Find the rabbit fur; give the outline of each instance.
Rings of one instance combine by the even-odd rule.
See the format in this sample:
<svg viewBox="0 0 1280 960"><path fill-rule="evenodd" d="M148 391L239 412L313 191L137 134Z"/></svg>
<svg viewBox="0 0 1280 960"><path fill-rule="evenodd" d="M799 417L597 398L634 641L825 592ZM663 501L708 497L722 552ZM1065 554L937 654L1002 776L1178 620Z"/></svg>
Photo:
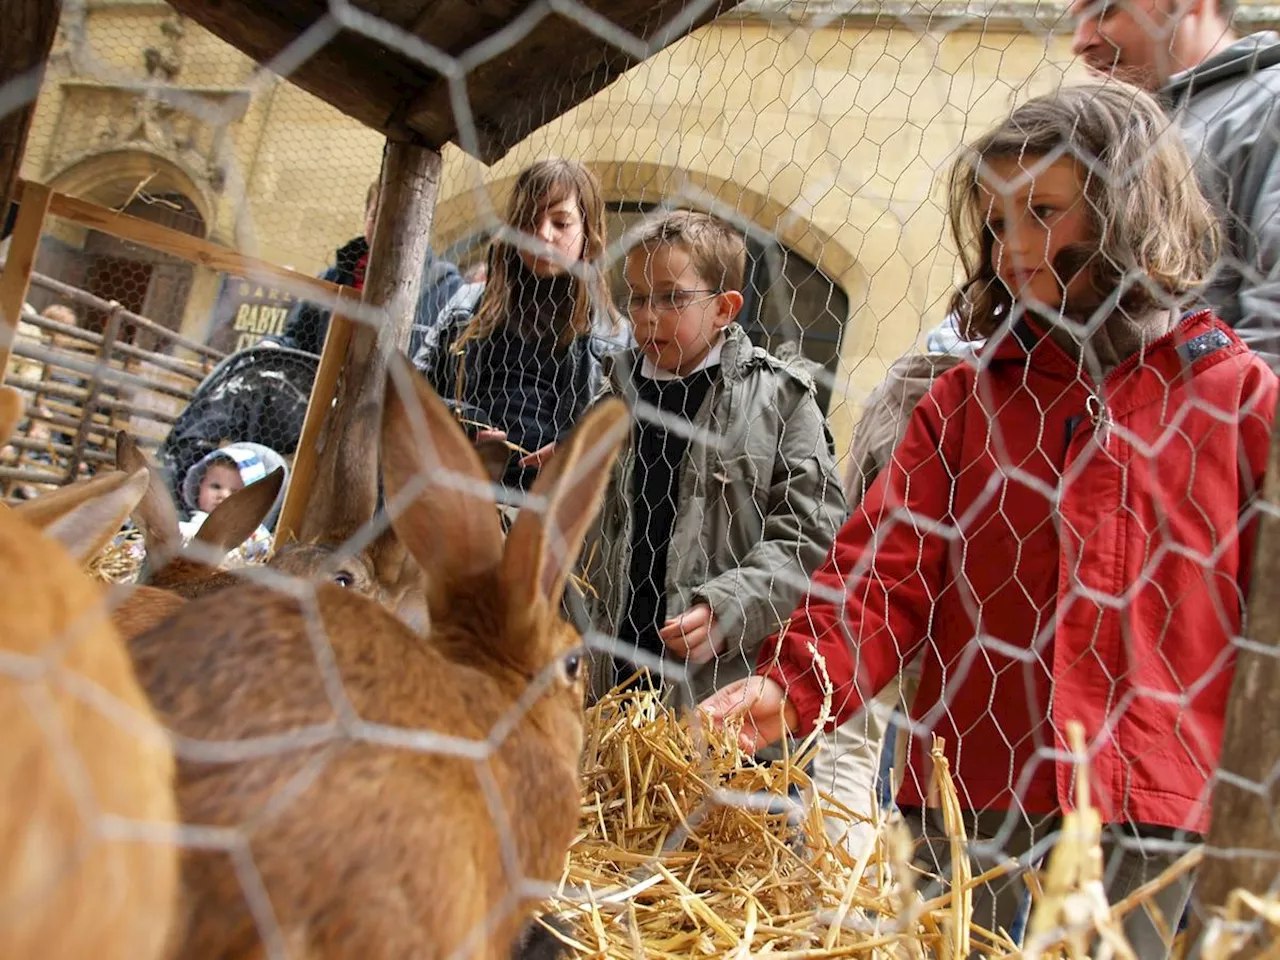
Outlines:
<svg viewBox="0 0 1280 960"><path fill-rule="evenodd" d="M176 506L160 474L126 431L117 433L117 467L128 472L147 466L153 479L133 518L144 534L147 558L140 576L140 583L189 599L213 593L244 581L236 571L217 569L220 558L251 535L271 509L284 477L280 470L230 496L209 514L190 545L183 546ZM342 549L342 545L296 542L280 545L267 565L281 573L312 581L328 580L379 602L413 627L425 628L425 595L420 569L389 528L358 553ZM119 624L147 622L157 615L147 607L174 608L171 600L151 591L142 591L121 598Z"/></svg>
<svg viewBox="0 0 1280 960"><path fill-rule="evenodd" d="M178 796L183 822L237 829L263 896L246 897L240 871L225 852L191 851L184 856L184 930L176 956L195 960L263 957L265 938L306 960L464 956L506 960L531 907L545 891L521 881L556 882L578 822L584 691L580 635L560 614L561 596L627 429L625 406L618 400L596 406L542 471L531 493L543 510L523 510L504 544L492 491L477 454L434 391L401 360L392 364L382 423L382 478L395 533L423 570L432 631L418 635L377 603L332 584L320 584L302 598L249 583L189 603L172 618L132 643L137 668L160 716L181 736L226 742L255 737L299 737L294 745L233 762L179 761ZM425 730L473 752L494 738L483 758L437 751L414 739ZM357 737L356 722L395 735Z"/></svg>
<svg viewBox="0 0 1280 960"><path fill-rule="evenodd" d="M68 547L95 552L113 536L146 487L146 476L140 474L106 477L97 490L40 529L15 510L0 510L0 641L7 667L0 674L0 726L7 742L0 754L0 787L6 799L0 810L0 957L68 960L91 957L107 960L159 960L168 949L177 906L178 858L176 845L103 834L104 818L171 826L176 819L173 754L153 716L122 643L106 616L103 588L88 577ZM0 388L0 437L8 436L22 402ZM113 709L107 713L84 690L92 690Z"/></svg>

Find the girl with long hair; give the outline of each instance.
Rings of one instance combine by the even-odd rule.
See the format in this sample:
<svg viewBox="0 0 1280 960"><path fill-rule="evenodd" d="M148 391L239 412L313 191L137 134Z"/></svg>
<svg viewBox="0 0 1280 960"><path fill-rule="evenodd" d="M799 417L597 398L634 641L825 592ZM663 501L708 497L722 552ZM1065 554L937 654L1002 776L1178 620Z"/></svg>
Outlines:
<svg viewBox="0 0 1280 960"><path fill-rule="evenodd" d="M537 161L518 175L508 207L505 227L488 246L486 283L463 287L428 334L414 362L445 400L457 403L469 424L484 435L505 437L515 451L503 481L521 489L528 487L546 450L578 420L600 385L600 358L618 324L601 263L606 244L605 208L599 181L583 164L565 158Z"/></svg>

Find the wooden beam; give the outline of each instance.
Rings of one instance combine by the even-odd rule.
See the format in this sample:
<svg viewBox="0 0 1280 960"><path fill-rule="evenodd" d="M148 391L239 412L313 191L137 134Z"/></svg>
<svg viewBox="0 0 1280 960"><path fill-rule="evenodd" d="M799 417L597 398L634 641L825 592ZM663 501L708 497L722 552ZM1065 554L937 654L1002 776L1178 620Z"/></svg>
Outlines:
<svg viewBox="0 0 1280 960"><path fill-rule="evenodd" d="M327 3L292 0L246 0L242 2L211 2L207 0L175 0L170 5L260 64L270 65L289 60L297 51L293 44L301 42L309 47L297 61L280 67L286 79L365 125L387 134L395 107L430 75L425 66L398 55L371 38L341 29L330 17Z"/></svg>
<svg viewBox="0 0 1280 960"><path fill-rule="evenodd" d="M363 304L379 308L380 318L376 324L355 323L347 349L336 400L323 433L316 468L316 487L304 515L300 539L310 542L343 542L372 518L377 504L379 432L383 396L391 352L406 352L415 313L440 180L441 160L439 152L408 142L388 141L384 158L379 210L366 272Z"/></svg>
<svg viewBox="0 0 1280 960"><path fill-rule="evenodd" d="M477 158L492 164L531 132L601 91L646 52L646 46L599 35L569 13L553 12L525 30L520 20L532 7L526 0L433 0L429 4L358 0L343 5L347 16L371 15L398 32L398 39L384 44L356 29L340 30L325 0L171 0L175 8L260 63L273 64L295 84L370 127L398 139L413 138L437 150L447 142L462 144L448 80L454 57L465 58L476 46L515 25L507 45L470 65L465 82L478 139ZM601 33L613 28L661 47L736 5L736 0L708 3L690 23L683 19L691 0L584 0L583 5ZM664 32L675 21L682 30Z"/></svg>
<svg viewBox="0 0 1280 960"><path fill-rule="evenodd" d="M477 158L488 165L497 161L529 134L593 96L638 62L636 57L593 33L570 16L554 13L540 20L509 49L474 66L465 77L477 142ZM585 5L606 20L645 42L658 41L664 46L679 38L661 33L690 5L686 0L587 0ZM452 114L452 94L447 79L440 77L422 85L406 109L406 125L434 142L447 139L470 151L461 140L457 123ZM468 7L466 16L474 23L464 32L460 27L456 33L465 41L456 48L465 49L493 35L501 25L491 18L484 21ZM679 35L684 35L734 6L736 0L713 2ZM493 5L506 21L515 19L516 5ZM439 21L432 20L433 33Z"/></svg>
<svg viewBox="0 0 1280 960"><path fill-rule="evenodd" d="M7 367L34 267L44 220L50 203L51 193L48 187L40 184L28 184L24 192L4 268L0 275L0 376Z"/></svg>
<svg viewBox="0 0 1280 960"><path fill-rule="evenodd" d="M1259 514L1257 541L1248 600L1247 633L1251 643L1238 648L1235 674L1228 700L1222 752L1212 798L1212 821L1207 843L1206 859L1197 881L1197 927L1208 920L1203 910L1223 907L1230 892L1239 888L1264 896L1272 889L1280 872L1280 699L1280 517L1272 511ZM1273 508L1280 505L1280 420L1272 436L1268 471L1261 497ZM1256 942L1240 956L1251 956L1262 945Z"/></svg>
<svg viewBox="0 0 1280 960"><path fill-rule="evenodd" d="M276 545L284 545L299 538L304 513L312 497L322 430L336 395L340 373L345 363L354 323L346 315L342 304L349 301L352 306L359 305L360 293L350 288L342 287L339 308L333 314L326 336L318 369L314 380L281 511L274 533Z"/></svg>
<svg viewBox="0 0 1280 960"><path fill-rule="evenodd" d="M0 116L0 221L6 216L19 175L31 122L35 112L36 96L43 78L45 64L54 41L60 14L60 0L4 0L4 24L0 31L0 89L16 89L21 98L21 106Z"/></svg>
<svg viewBox="0 0 1280 960"><path fill-rule="evenodd" d="M339 285L282 267L270 262L246 255L208 240L128 215L62 193L53 193L49 205L48 214L172 255L185 261L202 265L214 270L278 283L297 295L312 296L323 302L336 303L340 289ZM22 183L23 197L32 184Z"/></svg>

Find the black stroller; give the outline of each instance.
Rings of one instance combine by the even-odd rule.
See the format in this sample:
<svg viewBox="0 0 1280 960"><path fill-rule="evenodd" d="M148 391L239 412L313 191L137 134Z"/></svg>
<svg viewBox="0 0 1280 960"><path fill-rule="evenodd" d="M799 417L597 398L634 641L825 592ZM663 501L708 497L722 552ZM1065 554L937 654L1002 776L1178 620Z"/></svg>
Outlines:
<svg viewBox="0 0 1280 960"><path fill-rule="evenodd" d="M207 454L231 442L250 442L264 445L291 462L299 441L319 361L316 355L286 348L253 347L231 355L218 364L203 381L157 451L157 460L184 521L191 515L180 494L186 473Z"/></svg>
<svg viewBox="0 0 1280 960"><path fill-rule="evenodd" d="M183 520L190 519L190 512L180 494L186 473L207 454L231 442L252 442L268 447L292 463L301 434L320 358L310 353L285 348L258 346L234 354L221 361L202 382L157 452L157 460ZM487 416L475 407L445 400L472 437Z"/></svg>

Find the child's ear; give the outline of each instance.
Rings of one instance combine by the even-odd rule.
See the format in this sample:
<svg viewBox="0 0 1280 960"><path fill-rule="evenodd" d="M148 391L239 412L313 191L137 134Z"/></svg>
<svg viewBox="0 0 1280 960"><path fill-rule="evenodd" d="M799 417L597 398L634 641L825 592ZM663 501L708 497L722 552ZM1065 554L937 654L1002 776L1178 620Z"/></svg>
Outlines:
<svg viewBox="0 0 1280 960"><path fill-rule="evenodd" d="M716 319L718 328L723 328L733 321L742 309L744 302L744 298L741 292L734 290L721 292L717 298L717 305L718 315Z"/></svg>

